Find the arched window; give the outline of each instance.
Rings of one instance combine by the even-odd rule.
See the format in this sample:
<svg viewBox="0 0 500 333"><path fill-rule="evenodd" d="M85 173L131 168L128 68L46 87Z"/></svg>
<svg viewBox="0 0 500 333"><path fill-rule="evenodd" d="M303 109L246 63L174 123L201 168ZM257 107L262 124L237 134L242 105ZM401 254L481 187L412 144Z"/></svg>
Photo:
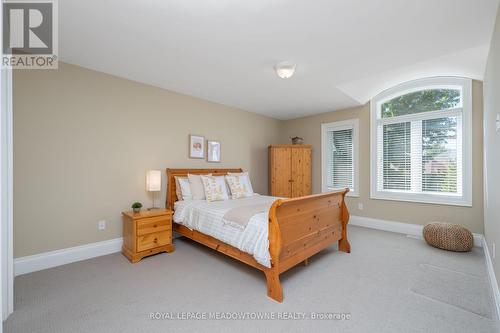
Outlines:
<svg viewBox="0 0 500 333"><path fill-rule="evenodd" d="M471 206L471 80L459 78L432 78L407 83L383 92L371 101L371 198Z"/></svg>

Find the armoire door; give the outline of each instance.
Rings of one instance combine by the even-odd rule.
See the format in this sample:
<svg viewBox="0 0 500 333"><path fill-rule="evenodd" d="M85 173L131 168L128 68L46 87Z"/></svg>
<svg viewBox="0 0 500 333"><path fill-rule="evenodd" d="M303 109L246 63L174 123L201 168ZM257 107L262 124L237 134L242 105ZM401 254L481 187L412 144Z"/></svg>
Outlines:
<svg viewBox="0 0 500 333"><path fill-rule="evenodd" d="M297 197L309 195L311 194L311 149L307 148L298 148L293 147L295 148L291 148L291 197Z"/></svg>
<svg viewBox="0 0 500 333"><path fill-rule="evenodd" d="M291 148L270 148L271 170L271 187L270 191L272 196L285 197L291 197L291 152Z"/></svg>

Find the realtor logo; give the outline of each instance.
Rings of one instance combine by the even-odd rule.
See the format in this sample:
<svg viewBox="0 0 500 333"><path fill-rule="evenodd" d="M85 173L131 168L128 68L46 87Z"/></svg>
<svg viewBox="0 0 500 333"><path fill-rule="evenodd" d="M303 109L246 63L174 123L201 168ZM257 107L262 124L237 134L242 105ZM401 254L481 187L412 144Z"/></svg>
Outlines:
<svg viewBox="0 0 500 333"><path fill-rule="evenodd" d="M28 1L8 0L3 2L3 44L2 67L6 68L25 69L57 69L57 4L56 0L34 0Z"/></svg>

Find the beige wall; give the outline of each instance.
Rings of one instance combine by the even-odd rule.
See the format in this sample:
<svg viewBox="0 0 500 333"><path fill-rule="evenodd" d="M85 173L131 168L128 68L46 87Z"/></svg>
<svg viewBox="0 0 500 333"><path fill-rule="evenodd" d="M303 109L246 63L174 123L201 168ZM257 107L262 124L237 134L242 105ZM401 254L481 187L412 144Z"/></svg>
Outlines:
<svg viewBox="0 0 500 333"><path fill-rule="evenodd" d="M350 119L359 118L359 149L359 173L360 189L359 198L348 198L348 205L352 215L402 222L418 224L425 224L431 221L444 221L462 224L477 233L483 233L483 203L482 152L483 148L482 133L482 83L474 80L473 85L473 207L462 207L402 202L383 200L370 200L370 109L369 105L302 118L285 122L282 137L282 141L294 136L304 137L306 143L313 145L313 192L318 194L321 190L321 124ZM363 211L358 209L358 203L362 203L364 207Z"/></svg>
<svg viewBox="0 0 500 333"><path fill-rule="evenodd" d="M241 167L250 171L255 190L267 194L267 146L279 140L280 121L93 71L61 63L59 70L14 71L14 256L17 257L94 242L121 237L121 211L128 209L134 200L141 201L146 207L152 204L151 198L145 190L145 174L148 169L164 169L168 167ZM222 163L215 164L187 158L188 133L198 134L222 142ZM99 232L96 224L99 219L107 219L107 229ZM162 185L161 204L165 197L165 184Z"/></svg>
<svg viewBox="0 0 500 333"><path fill-rule="evenodd" d="M121 211L128 209L132 202L137 200L151 206L151 197L145 190L145 174L148 169L164 169L168 167L241 167L250 171L255 190L267 194L267 146L272 143L287 143L290 136L300 136L313 145L313 192L320 192L321 186L320 123L356 118L360 118L360 197L347 199L352 215L420 224L438 220L460 223L479 233L483 232L482 143L482 83L473 83L473 115L474 153L473 208L399 202L369 199L369 105L287 121L281 121L93 71L62 63L59 70L16 71L14 77L14 256L18 257L110 239L121 237ZM222 163L216 164L187 158L188 133L199 134L222 142ZM97 231L97 222L100 218L107 220L107 230ZM160 201L164 203L165 189L164 183ZM358 210L357 202L363 202L364 210Z"/></svg>
<svg viewBox="0 0 500 333"><path fill-rule="evenodd" d="M500 10L499 8L497 19L490 50L484 83L484 132L485 156L485 235L491 255L493 256L493 244L500 247L500 132L496 131L496 118L500 113ZM500 279L500 260L492 258L494 268L497 279ZM498 259L499 251L497 248L496 253Z"/></svg>

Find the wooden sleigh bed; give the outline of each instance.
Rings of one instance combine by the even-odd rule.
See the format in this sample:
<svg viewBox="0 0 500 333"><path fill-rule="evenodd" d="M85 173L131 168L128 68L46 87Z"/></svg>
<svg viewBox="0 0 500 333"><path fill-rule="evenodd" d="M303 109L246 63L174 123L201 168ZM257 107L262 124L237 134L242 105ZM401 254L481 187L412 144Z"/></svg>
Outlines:
<svg viewBox="0 0 500 333"><path fill-rule="evenodd" d="M279 277L284 272L302 262L306 263L310 257L338 241L338 247L340 251L350 253L350 245L347 238L347 226L349 219L349 214L344 198L349 189L340 191L289 199L277 199L272 205L269 212L269 250L271 258L271 269L258 263L253 256L210 236L177 223L173 223L173 229L182 235L251 266L264 272L267 282L267 296L279 302L283 301L283 292ZM242 172L242 169L167 169L167 182L168 180L166 207L173 210L174 204L177 200L175 176L185 177L189 174L200 174L225 175L229 172Z"/></svg>

